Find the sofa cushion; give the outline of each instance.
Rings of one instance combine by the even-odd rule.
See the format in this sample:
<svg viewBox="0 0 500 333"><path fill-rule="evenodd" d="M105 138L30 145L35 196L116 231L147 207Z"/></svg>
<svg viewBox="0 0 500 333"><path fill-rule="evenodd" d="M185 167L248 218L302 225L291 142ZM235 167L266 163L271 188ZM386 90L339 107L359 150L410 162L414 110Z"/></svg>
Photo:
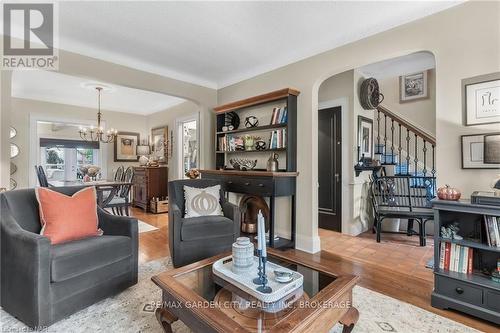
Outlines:
<svg viewBox="0 0 500 333"><path fill-rule="evenodd" d="M35 193L39 204L40 216L40 220L42 227L40 234L49 238L52 244L57 244L78 239L99 235L101 232L98 228L97 208L96 197L96 191L94 187L87 187L77 192L70 196L57 192L47 188L36 188Z"/></svg>
<svg viewBox="0 0 500 333"><path fill-rule="evenodd" d="M220 204L220 196L221 186L219 185L209 187L201 188L196 187L184 186L185 208L185 217L190 218L204 216L223 216L222 208Z"/></svg>
<svg viewBox="0 0 500 333"><path fill-rule="evenodd" d="M112 236L106 235L104 236L88 238L51 246L51 282L60 282L96 269L112 264L132 255L132 243L130 238L125 236Z"/></svg>
<svg viewBox="0 0 500 333"><path fill-rule="evenodd" d="M205 216L201 217L198 217L183 219L181 230L181 237L183 241L197 240L202 239L212 238L226 236L234 234L234 224L232 220L223 216Z"/></svg>

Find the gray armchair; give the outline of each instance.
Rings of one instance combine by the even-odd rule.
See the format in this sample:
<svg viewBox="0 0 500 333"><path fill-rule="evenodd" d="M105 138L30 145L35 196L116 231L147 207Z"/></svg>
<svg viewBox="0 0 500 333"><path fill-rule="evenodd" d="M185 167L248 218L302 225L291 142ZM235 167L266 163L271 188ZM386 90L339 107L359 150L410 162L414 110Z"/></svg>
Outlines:
<svg viewBox="0 0 500 333"><path fill-rule="evenodd" d="M230 250L233 243L240 233L240 213L238 207L225 200L223 185L213 180L206 180L199 179L195 180L178 180L169 182L169 242L170 252L174 267L180 267ZM189 218L184 218L185 204L183 185L200 188L218 185L221 185L221 191L220 195L224 216L208 216Z"/></svg>
<svg viewBox="0 0 500 333"><path fill-rule="evenodd" d="M117 293L137 283L138 267L138 228L136 219L110 215L98 207L99 227L104 231L104 235L55 245L51 245L49 239L39 234L41 228L38 207L34 189L21 189L0 194L1 258L1 305L3 309L30 326L48 326L57 321L102 299ZM73 194L84 187L62 187L51 189L69 195Z"/></svg>

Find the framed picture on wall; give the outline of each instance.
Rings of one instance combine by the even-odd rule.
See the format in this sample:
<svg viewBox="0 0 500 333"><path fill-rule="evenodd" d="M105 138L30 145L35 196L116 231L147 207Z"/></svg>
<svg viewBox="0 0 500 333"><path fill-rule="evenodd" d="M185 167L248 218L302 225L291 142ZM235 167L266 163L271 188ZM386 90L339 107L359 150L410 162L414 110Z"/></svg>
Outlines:
<svg viewBox="0 0 500 333"><path fill-rule="evenodd" d="M419 72L400 76L399 84L400 96L400 103L410 102L412 101L429 98L428 79L428 70Z"/></svg>
<svg viewBox="0 0 500 333"><path fill-rule="evenodd" d="M166 161L168 157L168 126L163 126L165 127L153 128L151 131L151 142L153 154L158 157L164 157Z"/></svg>
<svg viewBox="0 0 500 333"><path fill-rule="evenodd" d="M136 152L137 146L139 142L140 134L132 132L118 132L116 139L114 143L114 162L125 162L138 161L139 158Z"/></svg>
<svg viewBox="0 0 500 333"><path fill-rule="evenodd" d="M499 146L497 145L500 141L500 133L484 133L486 134L466 135L461 136L462 164L462 169L500 169L500 163L490 163L493 159L498 157L494 156L496 150L498 153ZM487 139L488 145L485 150L485 138Z"/></svg>
<svg viewBox="0 0 500 333"><path fill-rule="evenodd" d="M360 148L360 158L364 157L368 159L373 159L373 120L369 118L361 116L358 116L358 145Z"/></svg>
<svg viewBox="0 0 500 333"><path fill-rule="evenodd" d="M466 126L483 124L500 123L500 72L478 76L462 80L462 101L465 117L465 122Z"/></svg>

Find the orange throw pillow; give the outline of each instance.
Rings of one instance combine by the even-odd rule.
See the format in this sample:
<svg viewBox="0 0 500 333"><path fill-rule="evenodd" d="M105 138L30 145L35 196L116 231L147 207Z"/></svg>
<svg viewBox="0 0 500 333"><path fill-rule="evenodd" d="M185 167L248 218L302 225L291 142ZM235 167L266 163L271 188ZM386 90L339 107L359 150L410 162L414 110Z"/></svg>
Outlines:
<svg viewBox="0 0 500 333"><path fill-rule="evenodd" d="M70 196L45 188L36 188L35 192L39 204L40 220L42 227L40 234L48 237L53 245L83 238L101 235L102 231L98 227L97 207L96 198L96 191L94 187L87 187Z"/></svg>

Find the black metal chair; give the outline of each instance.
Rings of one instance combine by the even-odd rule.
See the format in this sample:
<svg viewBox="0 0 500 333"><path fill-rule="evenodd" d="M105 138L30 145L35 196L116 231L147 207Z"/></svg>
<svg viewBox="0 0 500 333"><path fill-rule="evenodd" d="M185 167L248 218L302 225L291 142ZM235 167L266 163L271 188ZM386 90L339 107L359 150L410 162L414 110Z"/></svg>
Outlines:
<svg viewBox="0 0 500 333"><path fill-rule="evenodd" d="M399 176L383 176L372 180L371 189L371 195L375 218L374 227L376 233L377 242L380 242L381 236L381 226L383 221L388 218L401 218L416 221L419 225L419 230L420 246L426 246L425 226L428 221L433 220L433 213L430 201L435 197L435 177L401 175Z"/></svg>
<svg viewBox="0 0 500 333"><path fill-rule="evenodd" d="M130 198L130 194L131 184L127 184L121 186L117 194L109 203L106 207L108 207L112 209L113 214L118 215L123 215L123 211L125 210L125 215L129 217L129 208L131 205ZM123 174L123 178L119 180L115 179L115 180L130 183L133 181L134 174L134 170L132 167L128 167Z"/></svg>
<svg viewBox="0 0 500 333"><path fill-rule="evenodd" d="M35 164L35 169L38 180L40 187L49 187L48 181L46 175L46 174L42 166L36 166Z"/></svg>

